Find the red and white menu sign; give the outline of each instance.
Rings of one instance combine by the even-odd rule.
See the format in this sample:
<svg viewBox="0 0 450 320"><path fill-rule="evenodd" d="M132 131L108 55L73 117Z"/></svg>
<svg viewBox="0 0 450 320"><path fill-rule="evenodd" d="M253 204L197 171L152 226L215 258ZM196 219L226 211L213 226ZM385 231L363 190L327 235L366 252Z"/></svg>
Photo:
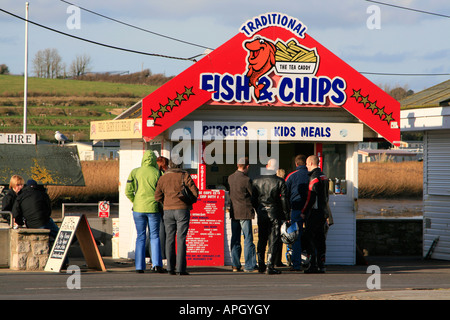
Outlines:
<svg viewBox="0 0 450 320"><path fill-rule="evenodd" d="M225 216L224 212L225 200L225 191L221 190L199 190L199 196L197 202L194 204L190 214L190 224L186 242L187 244L187 266L224 266L224 224Z"/></svg>

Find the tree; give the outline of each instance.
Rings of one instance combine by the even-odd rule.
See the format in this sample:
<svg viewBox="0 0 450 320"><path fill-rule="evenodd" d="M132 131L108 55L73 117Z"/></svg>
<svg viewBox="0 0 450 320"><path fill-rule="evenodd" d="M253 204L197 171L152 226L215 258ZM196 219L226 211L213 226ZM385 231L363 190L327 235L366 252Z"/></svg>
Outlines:
<svg viewBox="0 0 450 320"><path fill-rule="evenodd" d="M388 84L378 86L381 88L387 93L391 96L398 101L399 101L415 93L414 92L413 90L409 89L407 85L402 86L402 87L397 85L397 87L393 88Z"/></svg>
<svg viewBox="0 0 450 320"><path fill-rule="evenodd" d="M37 77L46 78L56 78L64 75L65 71L65 66L63 62L61 57L56 49L52 49L48 48L43 50L39 50L36 54L33 60L34 72Z"/></svg>
<svg viewBox="0 0 450 320"><path fill-rule="evenodd" d="M89 55L85 54L81 55L77 55L75 59L72 62L69 68L69 73L71 76L76 77L84 74L90 71L90 67L91 59Z"/></svg>
<svg viewBox="0 0 450 320"><path fill-rule="evenodd" d="M415 93L414 92L413 90L407 90L407 88L405 87L399 87L392 89L389 93L392 97L399 101Z"/></svg>
<svg viewBox="0 0 450 320"><path fill-rule="evenodd" d="M8 66L4 64L1 64L0 67L0 74L4 75L8 75L10 73L9 70Z"/></svg>

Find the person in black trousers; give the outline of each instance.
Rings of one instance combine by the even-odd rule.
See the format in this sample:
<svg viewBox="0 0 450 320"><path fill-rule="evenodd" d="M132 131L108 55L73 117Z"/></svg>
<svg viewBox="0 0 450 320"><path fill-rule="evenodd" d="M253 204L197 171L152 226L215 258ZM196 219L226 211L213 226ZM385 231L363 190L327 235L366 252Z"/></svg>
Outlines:
<svg viewBox="0 0 450 320"><path fill-rule="evenodd" d="M304 273L325 273L326 236L326 232L328 225L327 220L330 215L328 208L328 179L321 170L319 166L319 157L312 155L306 159L306 164L310 178L307 201L301 213L302 217L305 221L305 237L308 244L307 249L310 256L310 267Z"/></svg>
<svg viewBox="0 0 450 320"><path fill-rule="evenodd" d="M270 159L266 167L266 172L253 180L253 188L252 203L257 212L258 224L258 236L257 254L259 271L268 274L278 274L282 272L275 268L277 252L279 250L280 234L280 227L283 220L289 220L289 206L286 194L286 185L284 180L276 175L277 163L276 159ZM267 254L267 267L265 261L265 249L268 243L269 246Z"/></svg>

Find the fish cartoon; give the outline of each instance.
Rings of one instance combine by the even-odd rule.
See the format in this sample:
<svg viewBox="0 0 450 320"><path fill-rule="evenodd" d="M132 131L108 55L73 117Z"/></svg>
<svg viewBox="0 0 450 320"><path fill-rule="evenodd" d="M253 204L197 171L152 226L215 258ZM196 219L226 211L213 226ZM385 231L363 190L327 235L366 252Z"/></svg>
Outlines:
<svg viewBox="0 0 450 320"><path fill-rule="evenodd" d="M252 40L244 43L244 47L249 51L247 62L248 60L248 71L246 75L249 79L249 86L254 87L254 93L257 100L259 100L260 96L260 91L264 88L264 84L258 83L259 79L265 74L269 72L275 65L275 54L277 49L275 45L271 42L265 39L257 37Z"/></svg>

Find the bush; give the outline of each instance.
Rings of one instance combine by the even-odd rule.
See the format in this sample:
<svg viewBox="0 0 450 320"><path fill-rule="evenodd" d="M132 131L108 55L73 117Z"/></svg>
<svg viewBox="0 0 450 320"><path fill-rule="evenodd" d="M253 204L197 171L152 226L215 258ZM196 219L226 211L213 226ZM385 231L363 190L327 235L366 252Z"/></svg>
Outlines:
<svg viewBox="0 0 450 320"><path fill-rule="evenodd" d="M173 78L173 76L167 76L163 74L154 74L148 69L146 69L141 72L139 72L128 74L121 74L99 73L87 73L83 75L74 78L78 80L93 81L101 81L117 83L135 84L148 85L160 86L164 84Z"/></svg>

